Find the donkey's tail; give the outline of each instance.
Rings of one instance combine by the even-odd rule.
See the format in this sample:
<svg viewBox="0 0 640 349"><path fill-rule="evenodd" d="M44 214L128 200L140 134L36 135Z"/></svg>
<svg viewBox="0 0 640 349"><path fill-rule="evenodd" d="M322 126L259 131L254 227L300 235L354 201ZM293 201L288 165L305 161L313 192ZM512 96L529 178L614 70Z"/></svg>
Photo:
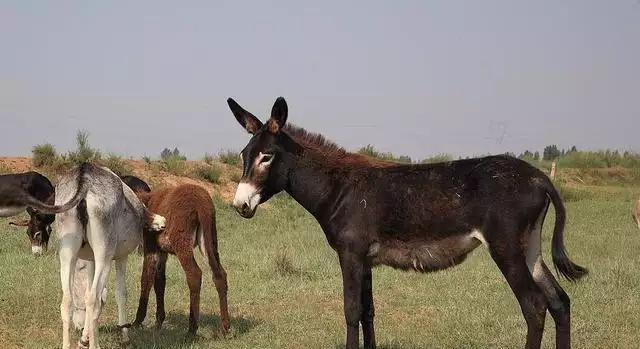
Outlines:
<svg viewBox="0 0 640 349"><path fill-rule="evenodd" d="M570 281L575 281L588 273L587 269L572 262L569 258L566 251L563 240L563 234L566 218L566 211L558 192L549 179L544 180L547 193L554 206L556 214L555 224L552 239L552 255L553 263L558 273Z"/></svg>
<svg viewBox="0 0 640 349"><path fill-rule="evenodd" d="M90 164L88 163L82 163L79 168L77 192L74 195L68 202L61 205L50 205L37 199L25 192L21 200L25 206L27 206L44 213L55 214L67 211L79 204L87 195L89 187L86 182L85 175Z"/></svg>

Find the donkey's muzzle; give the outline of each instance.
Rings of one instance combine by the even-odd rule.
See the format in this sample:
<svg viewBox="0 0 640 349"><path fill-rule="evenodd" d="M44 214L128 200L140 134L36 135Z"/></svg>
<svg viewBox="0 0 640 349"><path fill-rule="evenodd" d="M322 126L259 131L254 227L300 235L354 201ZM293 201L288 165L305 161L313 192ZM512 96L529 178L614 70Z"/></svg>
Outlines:
<svg viewBox="0 0 640 349"><path fill-rule="evenodd" d="M234 207L239 215L247 219L252 218L254 215L257 207L252 209L251 209L247 203L243 203L239 205L234 205Z"/></svg>

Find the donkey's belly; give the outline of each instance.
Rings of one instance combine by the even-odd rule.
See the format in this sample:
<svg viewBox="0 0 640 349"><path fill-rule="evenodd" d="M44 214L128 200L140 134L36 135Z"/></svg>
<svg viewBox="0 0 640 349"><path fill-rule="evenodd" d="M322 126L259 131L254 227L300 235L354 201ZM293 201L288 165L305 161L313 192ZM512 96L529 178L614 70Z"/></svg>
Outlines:
<svg viewBox="0 0 640 349"><path fill-rule="evenodd" d="M435 241L424 241L404 242L396 240L373 243L369 250L369 256L373 265L387 265L398 269L407 270L411 269L422 272L428 272L445 269L456 265L462 262L466 259L466 255L482 243L477 237L476 239L477 234L472 233L447 238Z"/></svg>
<svg viewBox="0 0 640 349"><path fill-rule="evenodd" d="M113 256L112 260L120 259L132 253L142 240L136 236L133 236L129 239L123 240L119 240L116 245L115 249L113 252ZM86 242L81 248L78 254L78 258L83 260L94 261L94 252L91 246Z"/></svg>

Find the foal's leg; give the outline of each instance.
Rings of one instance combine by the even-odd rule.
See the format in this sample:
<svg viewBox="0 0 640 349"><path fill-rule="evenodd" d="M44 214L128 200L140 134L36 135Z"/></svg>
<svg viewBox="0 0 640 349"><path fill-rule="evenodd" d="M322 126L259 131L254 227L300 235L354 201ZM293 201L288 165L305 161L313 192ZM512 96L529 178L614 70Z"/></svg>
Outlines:
<svg viewBox="0 0 640 349"><path fill-rule="evenodd" d="M339 252L339 259L342 272L343 283L344 310L347 329L346 344L344 349L357 349L359 346L359 322L362 317L362 311L363 309L361 300L362 290L362 283L364 272L364 256L351 251L343 250Z"/></svg>
<svg viewBox="0 0 640 349"><path fill-rule="evenodd" d="M156 327L160 329L165 319L165 310L164 295L166 283L166 271L167 253L163 252L158 252L158 259L156 265L156 270L154 284L154 289L156 300Z"/></svg>
<svg viewBox="0 0 640 349"><path fill-rule="evenodd" d="M116 273L116 299L118 310L118 324L121 329L122 333L122 339L125 343L129 340L128 333L128 324L126 304L127 303L126 280L127 256L115 261Z"/></svg>
<svg viewBox="0 0 640 349"><path fill-rule="evenodd" d="M71 309L72 301L72 295L71 290L75 269L75 265L77 261L77 255L82 243L81 235L69 232L59 238L60 275L62 292L62 300L60 306L63 333L62 334L63 342L62 349L70 349L70 325L72 318L72 313Z"/></svg>
<svg viewBox="0 0 640 349"><path fill-rule="evenodd" d="M226 272L220 262L219 254L217 249L216 236L216 230L215 221L213 221L210 236L203 234L203 241L200 242L200 250L201 252L207 260L212 272L213 281L217 291L219 299L220 313L222 332L224 334L228 333L230 326L230 318L228 310L227 293L228 291L227 276ZM203 230L201 227L198 233Z"/></svg>
<svg viewBox="0 0 640 349"><path fill-rule="evenodd" d="M193 254L193 250L189 248L181 249L177 256L185 273L190 293L190 308L189 327L188 332L191 334L195 334L198 328L199 316L200 293L202 277L202 272L197 264Z"/></svg>
<svg viewBox="0 0 640 349"><path fill-rule="evenodd" d="M145 318L147 311L149 294L154 281L156 269L157 258L157 254L152 252L145 252L140 283L141 287L138 306L135 319L132 325L137 326L141 325Z"/></svg>
<svg viewBox="0 0 640 349"><path fill-rule="evenodd" d="M517 243L511 243L505 248L493 248L490 242L489 247L491 255L494 260L507 280L519 303L528 327L525 349L539 349L541 344L547 307L546 298L538 286L534 281L528 269L525 256L520 250Z"/></svg>
<svg viewBox="0 0 640 349"><path fill-rule="evenodd" d="M375 349L376 347L374 327L374 314L375 316L372 288L372 273L371 266L367 263L364 268L361 299L362 305L362 316L361 323L363 331L363 335L364 349Z"/></svg>

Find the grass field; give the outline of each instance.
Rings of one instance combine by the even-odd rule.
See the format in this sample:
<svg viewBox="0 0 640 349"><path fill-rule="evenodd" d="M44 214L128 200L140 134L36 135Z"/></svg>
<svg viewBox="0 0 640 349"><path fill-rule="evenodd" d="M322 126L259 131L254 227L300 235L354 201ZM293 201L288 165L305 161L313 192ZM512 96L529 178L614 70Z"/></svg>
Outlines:
<svg viewBox="0 0 640 349"><path fill-rule="evenodd" d="M228 203L216 200L221 260L228 273L230 310L235 333L232 339L220 338L217 295L208 270L204 269L200 327L196 341L187 342L188 294L184 276L175 258L170 258L168 265L166 299L167 319L162 330L154 330L155 302L152 295L144 329L131 329L131 343L120 345L114 291L114 273L112 268L108 301L100 320L100 339L103 348L344 348L344 323L341 279L336 256L326 242L322 232L311 216L288 197L280 196L271 200L268 208L260 208L253 220L244 220L231 210ZM380 348L520 348L524 346L526 327L516 300L485 248L479 247L462 265L446 271L426 275L380 267L374 270L374 288L377 340ZM628 198L639 194L635 189L624 189L625 195L567 202L568 218L565 240L571 259L590 269L590 275L575 284L560 280L572 301L572 335L574 348L640 348L640 231L633 225L630 214L631 202ZM8 226L6 218L0 221L0 348L52 348L60 346L61 338L59 269L54 237L48 253L38 258L32 256L24 230ZM129 317L132 321L137 307L141 258L135 254L130 257L128 272ZM548 314L543 347L553 349L555 332L552 319ZM553 218L549 218L545 227L543 246L546 261L551 265L549 250ZM72 341L77 341L79 334L75 333Z"/></svg>

